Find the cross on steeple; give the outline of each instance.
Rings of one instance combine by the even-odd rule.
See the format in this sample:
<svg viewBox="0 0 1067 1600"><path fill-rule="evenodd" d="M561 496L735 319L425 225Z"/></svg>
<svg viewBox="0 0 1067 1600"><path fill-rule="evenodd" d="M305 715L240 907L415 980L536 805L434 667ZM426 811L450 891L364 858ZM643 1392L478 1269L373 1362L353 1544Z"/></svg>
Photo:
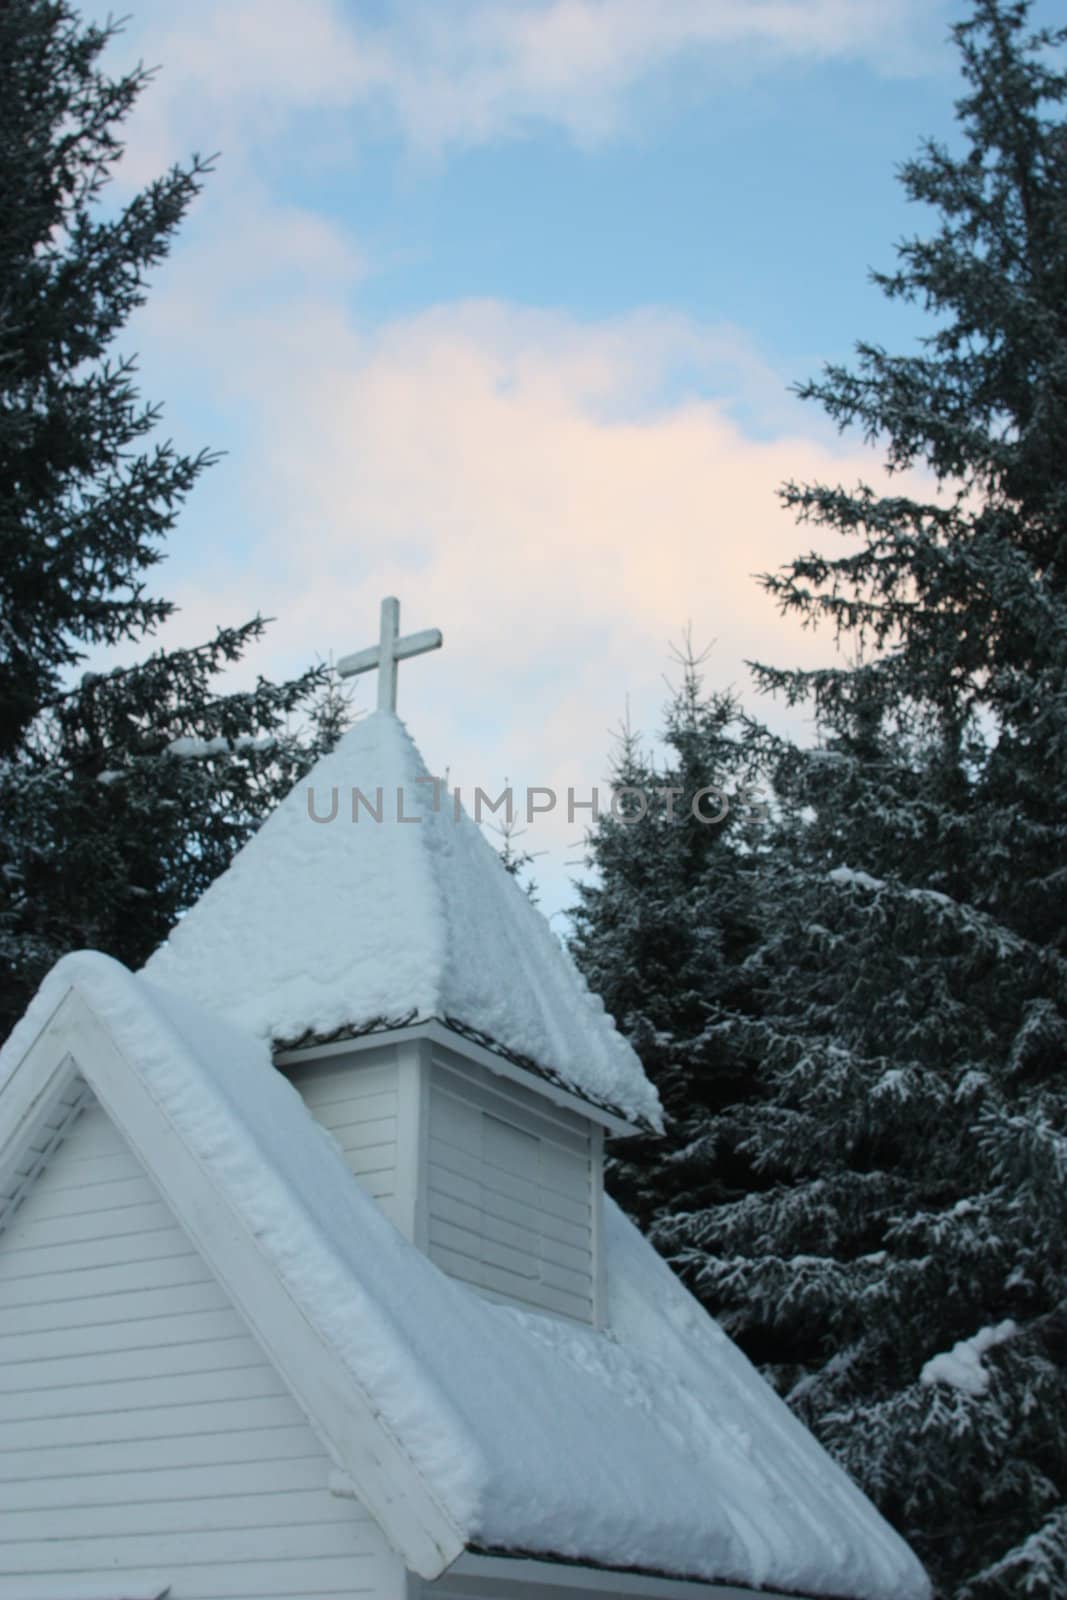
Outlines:
<svg viewBox="0 0 1067 1600"><path fill-rule="evenodd" d="M341 677L353 676L378 668L378 709L395 713L397 694L397 663L401 660L439 648L443 641L441 631L429 629L399 639L399 600L390 596L381 602L380 640L378 644L345 657L337 663L337 672Z"/></svg>

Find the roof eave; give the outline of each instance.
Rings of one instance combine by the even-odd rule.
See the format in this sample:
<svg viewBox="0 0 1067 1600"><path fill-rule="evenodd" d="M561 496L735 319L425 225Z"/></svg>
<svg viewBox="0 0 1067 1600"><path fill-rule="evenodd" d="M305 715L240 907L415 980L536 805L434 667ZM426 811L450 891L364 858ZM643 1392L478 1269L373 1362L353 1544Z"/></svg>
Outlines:
<svg viewBox="0 0 1067 1600"><path fill-rule="evenodd" d="M461 1040L464 1053L498 1075L532 1086L551 1100L600 1124L615 1137L631 1137L637 1134L658 1132L649 1119L629 1117L622 1109L569 1085L561 1075L503 1046L457 1019L448 1017L418 1017L411 1013L395 1019L377 1018L362 1024L353 1024L324 1035L310 1030L298 1039L281 1042L274 1047L274 1062L280 1066L291 1066L313 1054L323 1056L376 1045L386 1035L393 1039L426 1038L454 1051Z"/></svg>
<svg viewBox="0 0 1067 1600"><path fill-rule="evenodd" d="M570 1557L538 1551L471 1543L450 1567L445 1577L538 1583L544 1586L568 1589L580 1583L581 1589L611 1595L619 1599L632 1594L638 1600L697 1600L704 1596L729 1600L832 1600L808 1590L756 1587L731 1580L679 1574L648 1567L611 1565L595 1559ZM835 1600L863 1600L858 1594L837 1596ZM437 1585L446 1593L442 1579Z"/></svg>
<svg viewBox="0 0 1067 1600"><path fill-rule="evenodd" d="M441 1575L464 1549L468 1540L342 1361L296 1301L208 1167L201 1162L123 1051L107 1020L98 1013L91 993L75 982L67 989L17 1061L0 1092L0 1170L11 1170L61 1088L79 1071L157 1185L163 1197L291 1389L335 1460L342 1463L359 1497L410 1569L429 1581Z"/></svg>

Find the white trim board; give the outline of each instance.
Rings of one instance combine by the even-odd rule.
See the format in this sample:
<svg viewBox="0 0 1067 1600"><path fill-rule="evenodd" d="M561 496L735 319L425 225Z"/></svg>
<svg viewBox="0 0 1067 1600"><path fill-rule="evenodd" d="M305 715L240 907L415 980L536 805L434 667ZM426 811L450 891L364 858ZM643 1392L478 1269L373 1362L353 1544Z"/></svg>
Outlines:
<svg viewBox="0 0 1067 1600"><path fill-rule="evenodd" d="M441 1573L465 1547L465 1540L340 1359L306 1317L209 1170L197 1159L77 986L72 986L20 1061L0 1096L0 1169L17 1160L47 1108L76 1070L80 1071L259 1340L333 1458L351 1480L360 1499L409 1568L429 1578Z"/></svg>
<svg viewBox="0 0 1067 1600"><path fill-rule="evenodd" d="M569 1563L486 1555L468 1551L459 1557L444 1576L431 1584L414 1579L409 1586L409 1600L433 1600L433 1596L470 1596L480 1600L513 1600L568 1600L569 1596L588 1595L631 1596L636 1600L798 1600L797 1596L764 1589L756 1590L730 1585L709 1584L698 1580L672 1579Z"/></svg>
<svg viewBox="0 0 1067 1600"><path fill-rule="evenodd" d="M289 1067L334 1055L379 1048L386 1044L421 1039L480 1064L495 1073L536 1091L557 1104L601 1124L616 1137L633 1136L641 1131L632 1123L537 1073L532 1072L434 1019L430 1019L393 1028L384 1028L321 1044L312 1043L278 1052L273 1057L276 1066Z"/></svg>

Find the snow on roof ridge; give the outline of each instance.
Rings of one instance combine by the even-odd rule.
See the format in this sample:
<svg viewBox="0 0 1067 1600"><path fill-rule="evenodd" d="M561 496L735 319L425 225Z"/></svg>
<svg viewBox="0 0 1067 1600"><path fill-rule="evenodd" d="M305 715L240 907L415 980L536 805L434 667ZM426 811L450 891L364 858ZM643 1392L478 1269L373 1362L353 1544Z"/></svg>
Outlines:
<svg viewBox="0 0 1067 1600"><path fill-rule="evenodd" d="M636 1056L541 915L517 886L476 824L445 802L402 721L381 710L356 723L285 798L145 965L145 974L257 1035L277 1042L328 1034L382 1017L451 1017L516 1057L525 1057L587 1098L636 1122L662 1126L659 1101Z"/></svg>
<svg viewBox="0 0 1067 1600"><path fill-rule="evenodd" d="M609 1566L853 1600L929 1600L929 1584L912 1553L611 1202L606 1207L604 1238L610 1333L486 1301L447 1277L389 1223L290 1084L270 1066L266 1045L100 954L79 952L58 962L0 1055L0 1090L72 986L81 990L160 1109L232 1207L305 1314L337 1354L468 1542Z"/></svg>

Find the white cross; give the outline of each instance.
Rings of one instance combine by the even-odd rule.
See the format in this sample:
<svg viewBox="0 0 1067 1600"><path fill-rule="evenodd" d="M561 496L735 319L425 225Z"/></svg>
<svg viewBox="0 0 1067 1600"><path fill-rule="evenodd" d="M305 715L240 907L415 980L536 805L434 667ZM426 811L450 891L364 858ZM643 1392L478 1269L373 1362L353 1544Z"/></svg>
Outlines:
<svg viewBox="0 0 1067 1600"><path fill-rule="evenodd" d="M341 677L353 676L378 668L378 709L395 713L397 696L397 663L401 660L439 648L443 642L441 631L429 629L399 639L399 600L390 596L381 602L380 640L378 644L345 657L337 663L337 672Z"/></svg>

